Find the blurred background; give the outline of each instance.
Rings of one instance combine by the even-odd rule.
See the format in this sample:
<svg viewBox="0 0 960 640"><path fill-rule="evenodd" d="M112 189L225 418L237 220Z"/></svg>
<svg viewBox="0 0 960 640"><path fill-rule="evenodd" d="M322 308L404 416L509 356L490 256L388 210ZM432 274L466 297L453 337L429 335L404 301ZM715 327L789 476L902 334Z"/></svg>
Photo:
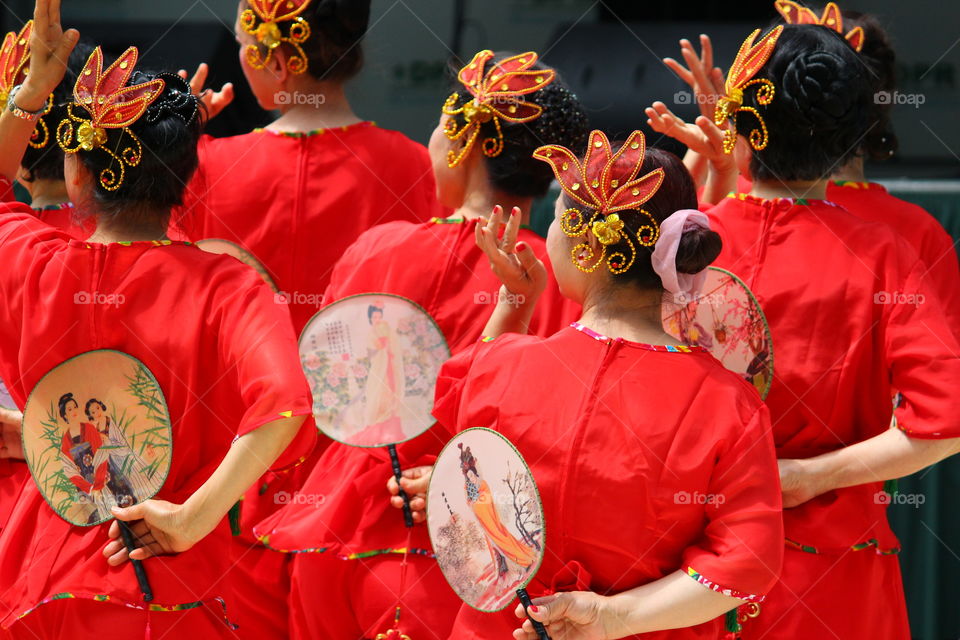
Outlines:
<svg viewBox="0 0 960 640"><path fill-rule="evenodd" d="M672 141L646 130L644 108L659 99L684 118L697 114L686 87L660 63L661 57L679 55L678 39L708 33L714 39L717 65L726 68L746 34L776 19L772 0L712 0L656 3L633 0L374 0L370 28L365 44L367 67L348 90L359 115L425 143L436 124L442 102L450 92L449 66L485 49L541 52L545 62L557 68L588 108L593 126L618 136L642 127L652 144L683 153ZM960 2L873 0L845 0L841 8L874 13L889 32L899 55L899 92L908 98L894 110L901 151L891 161L867 167L868 175L888 186L897 195L928 208L955 238L960 238L960 91ZM259 110L243 80L233 30L239 6L238 0L63 0L64 22L115 55L131 44L140 47L144 67L193 70L200 61L211 63L213 86L234 82L238 100L209 126L213 135L233 135L270 122L272 115ZM894 504L889 512L905 549L901 557L914 637L920 640L957 640L960 636L960 460L951 460L900 482L903 494L923 496L923 505ZM32 12L32 0L2 0L0 14L4 32L20 27Z"/></svg>

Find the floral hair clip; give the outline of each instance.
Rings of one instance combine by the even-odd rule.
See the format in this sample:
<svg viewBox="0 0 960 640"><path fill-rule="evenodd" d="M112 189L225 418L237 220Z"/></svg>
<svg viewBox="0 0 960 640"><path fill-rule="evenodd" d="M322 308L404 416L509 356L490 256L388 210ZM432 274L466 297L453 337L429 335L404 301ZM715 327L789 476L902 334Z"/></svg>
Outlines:
<svg viewBox="0 0 960 640"><path fill-rule="evenodd" d="M126 87L137 61L139 51L134 47L130 47L104 71L102 51L98 46L91 55L79 76L74 89L74 102L67 106L67 118L60 122L57 131L57 142L66 153L100 150L111 156L119 169L114 170L113 165L101 171L99 178L100 185L109 192L119 189L125 178L125 167L137 167L142 159L142 143L129 128L144 114L150 105L159 98L166 85L162 78ZM120 129L133 143L120 151L106 147L109 129ZM88 119L76 114L81 109L87 112Z"/></svg>
<svg viewBox="0 0 960 640"><path fill-rule="evenodd" d="M30 57L29 42L32 33L33 21L29 20L24 26L19 33L13 32L7 33L0 48L0 109L6 108L9 97L14 87L23 83L28 72L27 63ZM48 127L44 121L39 119L29 142L30 146L37 149L41 149L47 145L50 139ZM52 96L49 97L45 111L41 115L47 115L52 108Z"/></svg>
<svg viewBox="0 0 960 640"><path fill-rule="evenodd" d="M605 260L610 271L616 275L627 271L635 262L637 251L635 244L618 213L625 210L640 210L650 221L640 226L636 234L636 241L643 247L655 246L660 234L660 225L651 213L641 208L657 191L665 178L663 168L658 168L639 178L645 154L645 139L642 132L635 130L615 153L605 134L599 130L590 134L588 150L582 164L574 153L567 148L555 145L539 147L532 156L550 164L562 189L568 197L594 213L587 216L582 208L572 207L564 212L560 220L562 230L569 237L584 237L589 229L601 244L601 254L595 258L594 251L586 240L572 249L572 259L579 270L589 273L593 271ZM625 239L630 251L630 257L620 250L607 255L607 247L618 243ZM581 265L578 257L583 251L593 264L587 267Z"/></svg>
<svg viewBox="0 0 960 640"><path fill-rule="evenodd" d="M252 44L246 48L246 60L254 69L264 69L275 51L283 42L288 44L297 52L287 61L288 69L295 74L303 74L308 68L307 56L301 45L309 39L311 33L310 24L299 15L309 6L311 0L248 0L250 8L243 11L240 20L241 29L257 38L258 43L267 48L266 55L262 56L258 45ZM280 23L291 22L286 37L282 32Z"/></svg>
<svg viewBox="0 0 960 640"><path fill-rule="evenodd" d="M864 29L859 25L844 35L842 12L836 3L830 1L824 8L823 15L819 18L812 10L797 3L792 0L775 0L775 7L788 24L807 24L825 26L844 36L847 41L857 52L861 52L865 39Z"/></svg>
<svg viewBox="0 0 960 640"><path fill-rule="evenodd" d="M755 108L742 106L744 90L751 86L757 86L757 103L768 106L775 96L775 85L769 79L755 79L754 77L769 59L783 30L783 26L779 25L754 44L761 30L757 29L745 40L728 72L725 84L725 94L717 104L714 115L714 123L719 126L729 119L731 124L724 134L723 147L725 154L732 153L737 140L736 115L739 111L751 112L759 120L760 129L750 130L749 141L753 149L759 151L767 146L769 139L766 125L759 112Z"/></svg>
<svg viewBox="0 0 960 640"><path fill-rule="evenodd" d="M446 123L444 133L452 141L466 140L458 153L451 150L448 154L448 164L451 169L458 166L468 154L479 136L481 127L484 123L493 121L497 132L496 137L486 138L482 144L484 154L489 157L498 157L505 147L500 120L517 123L531 122L542 115L543 108L536 104L523 100L523 96L536 92L554 81L557 72L550 70L533 70L529 69L539 60L536 52L528 52L504 59L486 71L486 64L495 56L491 50L485 50L476 54L470 63L460 70L457 78L474 98L460 107L455 107L461 96L454 92L443 105L442 112L451 117ZM454 116L462 114L465 122L460 128Z"/></svg>

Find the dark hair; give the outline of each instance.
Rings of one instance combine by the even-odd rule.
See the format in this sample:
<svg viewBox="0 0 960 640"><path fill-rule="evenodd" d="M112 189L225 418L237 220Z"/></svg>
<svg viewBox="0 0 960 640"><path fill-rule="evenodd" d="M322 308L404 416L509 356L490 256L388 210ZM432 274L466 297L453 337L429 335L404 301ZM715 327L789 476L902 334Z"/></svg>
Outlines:
<svg viewBox="0 0 960 640"><path fill-rule="evenodd" d="M368 29L371 0L313 0L299 16L309 24L310 37L300 45L307 57L308 67L307 72L316 79L338 82L345 82L358 74L363 68L364 60L362 41ZM294 21L285 21L277 24L284 37L288 37ZM258 45L262 56L268 52L264 45ZM291 54L294 50L284 43L285 51ZM249 7L248 0L241 0L241 6Z"/></svg>
<svg viewBox="0 0 960 640"><path fill-rule="evenodd" d="M59 413L62 419L66 421L66 411L68 403L73 402L78 408L79 406L78 402L74 398L72 393L67 393L62 395L59 399L58 403L59 409Z"/></svg>
<svg viewBox="0 0 960 640"><path fill-rule="evenodd" d="M136 227L159 223L165 226L167 221L146 219L158 210L166 212L182 203L186 186L198 166L197 146L202 130L202 119L199 112L200 104L192 94L186 81L174 74L137 71L133 75L129 84L138 84L158 78L165 80L165 87L159 98L153 102L142 117L129 127L143 147L140 162L135 166L123 166L125 176L120 188L110 191L99 182L105 171L112 171L119 175L118 161L102 149L78 152L79 160L92 176L93 198L103 218L118 222L124 227ZM105 147L123 158L126 150L137 148L128 134L120 129L108 129ZM75 116L84 117L87 113L74 104L71 108Z"/></svg>
<svg viewBox="0 0 960 640"><path fill-rule="evenodd" d="M91 405L98 404L105 413L107 408L105 404L97 399L91 398L86 402L85 407L85 412L88 418L92 420L93 418L90 409Z"/></svg>
<svg viewBox="0 0 960 640"><path fill-rule="evenodd" d="M862 138L868 127L868 114L872 97L870 84L858 55L842 36L831 29L815 25L784 25L773 54L755 77L772 80L776 92L769 105L759 105L756 90L745 90L743 104L756 109L764 119L770 137L766 148L753 152L750 167L754 180L812 180L824 177L845 164L857 153ZM743 135L760 126L753 114L742 111L736 115L738 131Z"/></svg>
<svg viewBox="0 0 960 640"><path fill-rule="evenodd" d="M870 127L861 146L863 154L876 161L886 160L895 154L899 147L892 121L892 101L878 99L877 93L885 92L890 93L896 89L896 55L889 36L875 16L855 11L843 11L844 29L848 31L858 26L864 30L864 43L859 54L861 59L868 67L874 96L871 101L868 115Z"/></svg>
<svg viewBox="0 0 960 640"><path fill-rule="evenodd" d="M57 143L56 138L57 127L66 116L66 104L72 101L74 88L77 79L93 50L93 46L85 42L80 42L75 47L68 60L65 76L52 94L52 110L46 115L41 117L36 123L34 143L45 143L40 149L29 145L24 153L21 165L26 171L25 181L30 182L38 179L64 180L64 153Z"/></svg>
<svg viewBox="0 0 960 640"><path fill-rule="evenodd" d="M383 306L372 305L368 305L368 322L372 325L372 317L375 312L380 312L382 317L384 310Z"/></svg>
<svg viewBox="0 0 960 640"><path fill-rule="evenodd" d="M661 167L665 174L663 182L652 198L642 205L643 210L649 212L659 224L676 211L686 209L698 209L698 202L695 183L680 159L672 153L654 148L647 148L642 166L637 175L642 176ZM624 225L624 234L630 236L637 251L636 261L626 272L613 275L616 283L629 283L643 289L663 288L660 278L653 269L651 258L654 247L645 247L635 241L641 226L649 223L648 217L638 210L626 210L617 212ZM677 272L691 274L701 272L718 257L722 248L722 241L719 234L711 230L696 228L682 234L676 257ZM563 193L563 207L580 209L583 219L590 220L596 211L582 206ZM608 255L619 251L629 257L632 253L625 239L618 243L606 246ZM617 167L629 171L626 161L621 159ZM611 143L612 148L617 149L623 143Z"/></svg>
<svg viewBox="0 0 960 640"><path fill-rule="evenodd" d="M483 156L491 184L498 189L514 196L539 198L547 194L554 177L548 164L533 158L533 152L540 146L552 144L563 146L578 154L583 151L589 131L588 118L576 95L572 93L558 74L554 81L540 90L528 95L524 99L540 106L544 112L536 119L527 123L511 123L500 120L504 142L503 151L495 157ZM490 121L482 124L478 141L473 152L482 153L479 140L497 136L496 124ZM459 97L453 106L459 108L474 98L458 81L454 88ZM488 63L488 69L500 61L515 54L498 52ZM454 116L458 129L467 124L462 113ZM551 68L538 61L531 69L546 70Z"/></svg>

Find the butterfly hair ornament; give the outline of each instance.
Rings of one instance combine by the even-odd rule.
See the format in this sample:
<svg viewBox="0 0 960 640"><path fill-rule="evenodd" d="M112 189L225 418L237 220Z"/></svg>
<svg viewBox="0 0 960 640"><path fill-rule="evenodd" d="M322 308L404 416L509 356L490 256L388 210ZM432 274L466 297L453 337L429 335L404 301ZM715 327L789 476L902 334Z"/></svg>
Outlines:
<svg viewBox="0 0 960 640"><path fill-rule="evenodd" d="M126 167L138 167L142 158L142 144L129 127L140 119L161 95L166 85L162 78L128 86L139 54L135 47L131 47L103 71L103 53L99 47L94 50L80 74L74 88L74 102L67 106L67 116L57 127L57 142L66 153L88 152L99 150L109 155L114 162L100 172L99 183L106 191L115 191L121 187L126 175ZM113 148L108 147L108 130L121 130L121 136ZM126 147L122 143L124 136L130 140Z"/></svg>
<svg viewBox="0 0 960 640"><path fill-rule="evenodd" d="M812 10L797 3L792 0L775 0L775 7L787 23L800 25L805 24L825 26L841 34L858 53L864 47L865 33L862 27L858 26L844 34L843 19L841 10L836 3L830 2L825 6L822 16L818 17Z"/></svg>
<svg viewBox="0 0 960 640"><path fill-rule="evenodd" d="M451 94L443 106L442 112L449 117L443 133L452 141L463 141L460 151L448 151L448 164L451 169L457 167L470 152L478 138L483 124L493 122L497 135L483 139L482 148L486 157L498 157L505 148L501 122L526 123L537 119L544 112L542 107L526 100L522 97L540 90L554 81L556 77L555 70L531 69L538 60L538 55L533 51L509 57L487 68L487 64L495 55L491 50L485 50L476 54L469 64L459 70L458 79L473 98L459 107L460 95L457 91ZM463 116L463 126L458 125L457 116Z"/></svg>
<svg viewBox="0 0 960 640"><path fill-rule="evenodd" d="M755 107L743 106L744 91L751 86L757 86L756 102L764 106L771 103L775 95L775 86L771 80L754 77L770 58L783 29L783 25L779 25L755 43L761 30L757 29L745 40L728 72L725 84L725 95L720 98L714 113L714 123L719 126L729 119L731 126L724 132L723 149L726 154L732 153L737 141L736 116L738 112L749 112L759 121L759 129L750 130L749 141L752 148L758 151L766 148L769 141L768 131L765 122Z"/></svg>
<svg viewBox="0 0 960 640"><path fill-rule="evenodd" d="M285 43L294 49L296 53L288 58L287 67L291 73L301 74L308 70L308 58L301 45L311 37L311 29L309 23L300 16L310 4L312 0L248 0L249 8L243 11L240 18L240 25L244 32L254 36L259 44L249 44L245 53L247 62L255 69L264 69L269 62L275 50ZM285 36L282 23L290 23ZM259 45L266 47L266 55L262 54Z"/></svg>
<svg viewBox="0 0 960 640"><path fill-rule="evenodd" d="M29 70L27 64L30 58L29 41L32 33L33 21L29 20L24 26L19 33L13 32L7 33L0 48L0 108L6 108L9 98L15 87L22 84ZM50 137L49 129L42 117L48 114L53 106L53 100L51 95L44 110L38 116L37 124L29 141L30 146L37 149L42 149L49 143Z"/></svg>
<svg viewBox="0 0 960 640"><path fill-rule="evenodd" d="M550 164L563 192L579 205L567 209L560 218L561 229L570 238L584 238L589 230L600 244L600 255L596 255L589 242L585 240L573 248L571 253L574 264L582 271L591 273L604 261L612 274L623 274L635 263L637 252L636 244L653 248L660 236L660 225L651 213L641 208L657 192L665 177L663 169L658 168L638 178L645 157L645 139L642 132L635 130L615 153L603 131L594 131L590 134L588 148L582 164L573 152L562 146L552 145L539 147L532 156ZM637 210L648 219L633 233L628 231L619 213L627 210ZM626 241L629 257L623 249L608 253L608 247ZM581 265L581 256L585 256L589 266Z"/></svg>

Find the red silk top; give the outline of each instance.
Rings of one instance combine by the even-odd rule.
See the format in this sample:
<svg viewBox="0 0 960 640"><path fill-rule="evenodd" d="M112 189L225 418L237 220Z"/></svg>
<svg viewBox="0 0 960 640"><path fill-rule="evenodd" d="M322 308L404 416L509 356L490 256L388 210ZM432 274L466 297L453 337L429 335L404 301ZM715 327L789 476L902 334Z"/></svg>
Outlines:
<svg viewBox="0 0 960 640"><path fill-rule="evenodd" d="M210 475L225 456L234 439L283 416L311 414L310 393L302 372L288 314L273 302L273 293L253 271L229 258L209 254L184 243L154 242L91 244L81 242L37 220L30 208L18 203L0 204L0 262L8 266L0 274L0 372L19 407L44 374L72 356L95 349L115 349L136 357L152 371L164 393L172 424L174 457L167 479L156 498L182 504ZM101 552L108 540L109 523L90 527L73 526L63 520L46 504L33 481L26 481L0 540L0 622L4 627L59 593L143 607L132 567L109 567ZM231 599L223 578L229 570L229 529L225 519L216 530L184 554L151 558L146 564L158 606L168 608L222 596ZM316 428L310 418L276 465L292 463L313 448ZM103 298L104 304L84 302Z"/></svg>
<svg viewBox="0 0 960 640"><path fill-rule="evenodd" d="M396 222L377 226L361 236L336 265L325 298L329 303L354 294L378 292L404 296L422 306L438 324L454 354L477 341L493 310L500 283L490 269L487 258L475 241L476 220L439 219L423 224ZM402 513L390 505L385 482L393 474L388 454L385 448L358 448L334 442L330 444L301 488L305 495L324 495L322 504L291 503L254 528L269 547L286 551L321 550L345 555L400 548L408 543ZM537 304L531 329L540 335L550 335L578 317L579 307L561 296L553 279ZM403 468L432 464L448 437L434 428L397 448ZM521 229L518 237L549 265L544 239L528 229ZM415 525L411 545L419 549L431 549L425 524Z"/></svg>
<svg viewBox="0 0 960 640"><path fill-rule="evenodd" d="M513 442L530 467L543 501L546 548L542 565L527 588L532 598L555 591L588 590L611 596L682 570L709 589L758 602L776 581L783 555L780 489L768 412L755 390L700 348L652 346L601 336L575 324L546 339L508 333L490 342L481 342L451 359L441 370L434 416L452 434L474 426L494 428ZM450 640L507 638L519 624L511 605L499 613L482 613L463 604ZM672 639L719 638L725 625L722 617L699 626L632 637Z"/></svg>
<svg viewBox="0 0 960 640"><path fill-rule="evenodd" d="M953 397L960 380L960 347L925 275L927 268L913 250L886 225L865 222L826 200L763 200L743 194L726 198L709 212L712 226L723 237L723 250L716 264L737 274L755 294L770 324L775 357L774 380L766 402L771 412L778 458L808 458L876 436L889 428L894 389L902 393L905 401L895 412L900 428L913 437L940 438L960 436L960 422ZM821 551L838 551L869 543L886 552L899 546L886 520L886 505L880 482L832 491L784 512L787 541Z"/></svg>

